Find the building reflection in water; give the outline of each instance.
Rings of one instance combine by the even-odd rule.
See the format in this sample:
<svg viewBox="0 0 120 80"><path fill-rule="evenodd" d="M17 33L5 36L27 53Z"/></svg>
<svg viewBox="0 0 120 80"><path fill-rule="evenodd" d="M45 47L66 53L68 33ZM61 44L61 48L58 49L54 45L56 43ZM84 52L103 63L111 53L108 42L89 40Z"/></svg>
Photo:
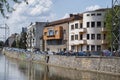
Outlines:
<svg viewBox="0 0 120 80"><path fill-rule="evenodd" d="M120 76L109 75L107 74L103 74L92 72L86 72L73 70L62 68L54 67L40 64L36 64L31 62L25 62L13 60L10 60L10 62L14 63L18 66L15 66L19 68L17 69L24 74L27 78L27 80L120 80Z"/></svg>

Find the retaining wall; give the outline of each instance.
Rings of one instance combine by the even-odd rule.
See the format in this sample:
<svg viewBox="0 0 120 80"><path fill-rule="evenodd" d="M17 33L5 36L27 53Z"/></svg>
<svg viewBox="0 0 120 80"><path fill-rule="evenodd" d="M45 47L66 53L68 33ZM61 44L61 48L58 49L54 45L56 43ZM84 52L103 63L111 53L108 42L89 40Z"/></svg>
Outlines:
<svg viewBox="0 0 120 80"><path fill-rule="evenodd" d="M120 58L118 57L84 57L68 56L53 55L49 55L35 54L29 53L25 54L20 52L19 53L15 51L3 50L3 53L7 56L9 57L18 59L23 60L32 61L36 62L43 63L55 66L63 67L68 68L79 70L91 71L107 73L120 75Z"/></svg>

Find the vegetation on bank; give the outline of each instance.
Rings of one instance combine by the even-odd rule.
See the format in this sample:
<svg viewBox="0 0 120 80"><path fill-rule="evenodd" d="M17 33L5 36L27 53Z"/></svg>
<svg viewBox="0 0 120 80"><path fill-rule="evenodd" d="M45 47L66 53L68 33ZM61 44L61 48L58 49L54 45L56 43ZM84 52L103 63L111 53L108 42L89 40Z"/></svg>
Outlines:
<svg viewBox="0 0 120 80"><path fill-rule="evenodd" d="M119 19L117 15L119 15L120 9L119 11L120 7L120 6L115 6L114 10L113 12L112 8L109 8L106 13L105 18L105 24L107 31L107 35L106 39L107 39L109 45L108 46L109 49L111 49L111 46L114 39L114 43L118 42L116 41L119 40L119 37L117 36L117 40L115 36L112 35L117 35L119 34L119 26L116 26L118 23L117 23ZM118 48L118 46L115 46L116 51ZM116 21L113 21L113 15L115 19L114 20ZM114 33L115 34L112 33L113 31ZM116 22L117 24L115 24ZM114 13L115 12L117 13ZM115 23L114 24L114 22L115 22Z"/></svg>

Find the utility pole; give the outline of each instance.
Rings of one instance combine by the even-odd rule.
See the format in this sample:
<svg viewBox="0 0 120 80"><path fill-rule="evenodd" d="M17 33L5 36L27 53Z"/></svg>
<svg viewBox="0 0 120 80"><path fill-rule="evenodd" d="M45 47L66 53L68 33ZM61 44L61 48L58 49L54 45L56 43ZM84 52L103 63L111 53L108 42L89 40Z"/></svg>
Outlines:
<svg viewBox="0 0 120 80"><path fill-rule="evenodd" d="M3 32L1 33L5 36L4 37L0 37L0 39L4 39L5 42L6 40L9 35L9 26L6 24L0 24L0 30L4 30L4 34Z"/></svg>
<svg viewBox="0 0 120 80"><path fill-rule="evenodd" d="M112 35L111 48L112 52L115 51L120 50L120 0L112 0L112 31L111 29Z"/></svg>

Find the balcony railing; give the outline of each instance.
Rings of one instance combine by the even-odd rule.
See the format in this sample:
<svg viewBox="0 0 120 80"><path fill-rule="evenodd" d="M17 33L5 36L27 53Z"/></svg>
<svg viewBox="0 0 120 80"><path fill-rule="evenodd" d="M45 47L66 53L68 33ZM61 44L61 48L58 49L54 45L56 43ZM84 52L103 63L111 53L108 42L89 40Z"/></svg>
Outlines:
<svg viewBox="0 0 120 80"><path fill-rule="evenodd" d="M103 33L107 32L107 29L106 28L102 28L101 31Z"/></svg>
<svg viewBox="0 0 120 80"><path fill-rule="evenodd" d="M84 33L88 30L85 28L81 28L79 32L82 33Z"/></svg>
<svg viewBox="0 0 120 80"><path fill-rule="evenodd" d="M87 40L80 40L72 42L71 41L71 45L80 45L87 44Z"/></svg>
<svg viewBox="0 0 120 80"><path fill-rule="evenodd" d="M108 44L108 41L104 40L103 39L101 43L104 44Z"/></svg>

